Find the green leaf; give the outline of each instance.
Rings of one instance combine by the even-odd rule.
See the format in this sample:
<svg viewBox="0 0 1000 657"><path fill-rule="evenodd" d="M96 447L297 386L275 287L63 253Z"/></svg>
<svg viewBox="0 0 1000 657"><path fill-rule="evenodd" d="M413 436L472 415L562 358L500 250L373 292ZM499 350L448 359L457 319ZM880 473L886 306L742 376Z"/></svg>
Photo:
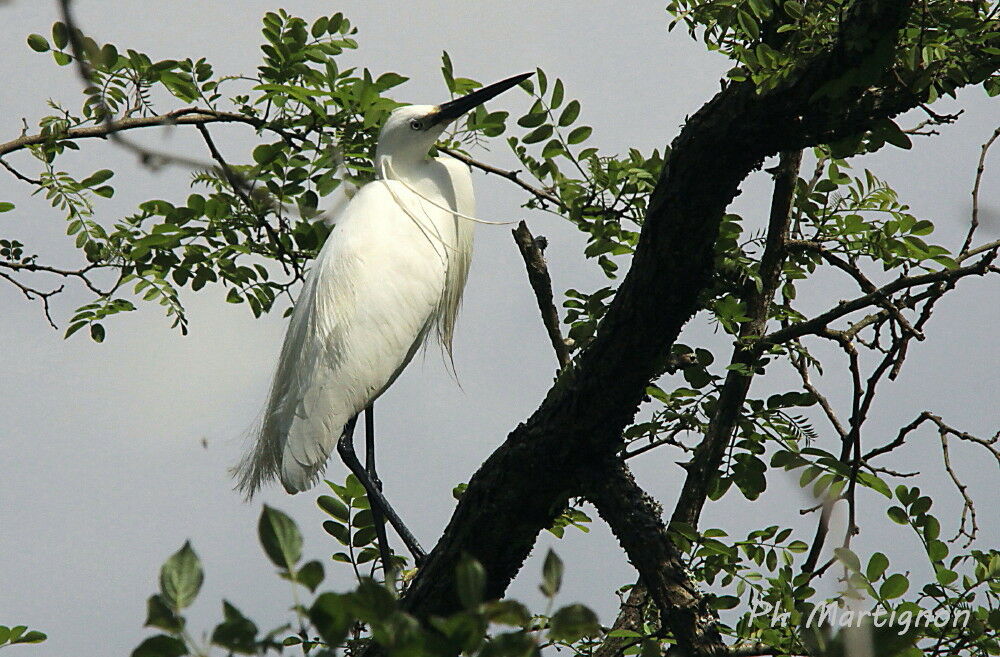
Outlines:
<svg viewBox="0 0 1000 657"><path fill-rule="evenodd" d="M456 569L456 584L459 600L465 608L471 610L477 607L482 603L485 589L486 575L483 566L476 560L468 555L463 555Z"/></svg>
<svg viewBox="0 0 1000 657"><path fill-rule="evenodd" d="M155 594L147 600L147 616L144 625L148 627L155 627L173 633L180 632L184 626L184 621L170 607L162 595Z"/></svg>
<svg viewBox="0 0 1000 657"><path fill-rule="evenodd" d="M566 127L572 124L579 116L581 107L579 101L575 100L571 100L567 105L562 112L558 120L558 125L561 127Z"/></svg>
<svg viewBox="0 0 1000 657"><path fill-rule="evenodd" d="M163 565L160 572L160 591L167 604L175 609L182 609L190 605L196 597L201 587L204 578L200 561L189 542L185 542L181 549L170 557Z"/></svg>
<svg viewBox="0 0 1000 657"><path fill-rule="evenodd" d="M379 76L374 83L376 88L380 93L406 82L409 78L393 72L388 72Z"/></svg>
<svg viewBox="0 0 1000 657"><path fill-rule="evenodd" d="M880 597L883 599L893 599L901 596L909 589L909 581L904 575L897 573L892 575L883 582L879 590Z"/></svg>
<svg viewBox="0 0 1000 657"><path fill-rule="evenodd" d="M947 544L940 540L929 540L927 547L927 551L929 558L933 561L942 561L948 556L949 552Z"/></svg>
<svg viewBox="0 0 1000 657"><path fill-rule="evenodd" d="M527 627L531 620L531 614L524 605L512 600L501 600L488 604L484 613L487 619L491 622L516 627Z"/></svg>
<svg viewBox="0 0 1000 657"><path fill-rule="evenodd" d="M543 110L539 112L530 112L518 119L517 124L522 127L527 128L534 128L541 125L545 120L547 116Z"/></svg>
<svg viewBox="0 0 1000 657"><path fill-rule="evenodd" d="M51 47L45 37L39 34L32 33L27 38L27 43L31 49L37 52L47 52Z"/></svg>
<svg viewBox="0 0 1000 657"><path fill-rule="evenodd" d="M543 581L540 588L544 595L551 598L560 590L564 568L563 563L553 550L549 549L543 564Z"/></svg>
<svg viewBox="0 0 1000 657"><path fill-rule="evenodd" d="M540 96L544 96L547 89L547 78L544 72L540 68L536 68L536 77L538 81L538 92Z"/></svg>
<svg viewBox="0 0 1000 657"><path fill-rule="evenodd" d="M43 632L31 630L25 633L12 642L12 644L34 644L43 642L47 639L47 635Z"/></svg>
<svg viewBox="0 0 1000 657"><path fill-rule="evenodd" d="M546 125L542 125L530 132L522 138L522 143L529 144L540 142L547 139L553 135L553 126L546 124Z"/></svg>
<svg viewBox="0 0 1000 657"><path fill-rule="evenodd" d="M330 21L329 17L321 16L313 24L310 31L311 35L317 39L326 34Z"/></svg>
<svg viewBox="0 0 1000 657"><path fill-rule="evenodd" d="M908 149L912 148L912 142L910 138L895 122L890 119L884 119L878 123L873 131L875 135L883 139L887 142L902 149Z"/></svg>
<svg viewBox="0 0 1000 657"><path fill-rule="evenodd" d="M907 525L909 522L909 518L905 510L898 506L894 506L887 510L888 517L898 524L903 525Z"/></svg>
<svg viewBox="0 0 1000 657"><path fill-rule="evenodd" d="M323 526L324 530L337 539L342 544L347 546L350 542L350 531L348 527L333 521L328 520L323 522Z"/></svg>
<svg viewBox="0 0 1000 657"><path fill-rule="evenodd" d="M589 608L579 604L574 604L560 608L550 619L549 638L558 641L575 642L584 637L590 637L597 636L600 632L600 626L596 614Z"/></svg>
<svg viewBox="0 0 1000 657"><path fill-rule="evenodd" d="M264 505L258 524L258 535L265 552L272 562L277 566L291 571L301 558L302 536L297 526L291 518L277 509Z"/></svg>
<svg viewBox="0 0 1000 657"><path fill-rule="evenodd" d="M560 106L564 98L564 86L561 79L557 79L553 86L553 90L550 102L550 109L554 110Z"/></svg>
<svg viewBox="0 0 1000 657"><path fill-rule="evenodd" d="M114 176L114 172L109 169L102 169L95 172L78 183L83 187L91 187L104 182Z"/></svg>
<svg viewBox="0 0 1000 657"><path fill-rule="evenodd" d="M328 645L333 646L339 645L347 635L348 629L354 624L355 620L348 608L348 596L327 592L318 597L309 611L309 617L319 634Z"/></svg>
<svg viewBox="0 0 1000 657"><path fill-rule="evenodd" d="M958 579L958 574L954 571L939 565L936 569L936 580L943 586L949 586Z"/></svg>
<svg viewBox="0 0 1000 657"><path fill-rule="evenodd" d="M581 126L574 129L568 136L567 141L570 144L578 144L586 140L591 134L593 130L590 126Z"/></svg>
<svg viewBox="0 0 1000 657"><path fill-rule="evenodd" d="M52 33L53 42L56 47L60 49L65 48L69 43L67 26L63 23L58 21L53 24Z"/></svg>
<svg viewBox="0 0 1000 657"><path fill-rule="evenodd" d="M864 485L880 493L891 500L892 494L887 484L880 478L878 476L868 472L857 472L857 480Z"/></svg>
<svg viewBox="0 0 1000 657"><path fill-rule="evenodd" d="M315 560L306 563L300 568L296 574L296 581L306 587L312 592L316 590L325 577L324 568L320 562Z"/></svg>
<svg viewBox="0 0 1000 657"><path fill-rule="evenodd" d="M349 511L344 503L331 496L323 495L318 498L317 503L322 510L335 518L344 522L347 522L349 518Z"/></svg>
<svg viewBox="0 0 1000 657"><path fill-rule="evenodd" d="M97 323L93 323L90 327L91 336L94 341L98 343L102 343L105 338L105 330L102 324Z"/></svg>
<svg viewBox="0 0 1000 657"><path fill-rule="evenodd" d="M214 629L211 639L214 644L236 653L249 654L256 654L258 650L256 639L258 628L252 621L248 619L233 605L227 601L223 601L224 621Z"/></svg>
<svg viewBox="0 0 1000 657"><path fill-rule="evenodd" d="M723 595L721 596L714 596L711 601L711 606L716 609L725 610L734 608L739 604L740 600L738 597L730 595Z"/></svg>
<svg viewBox="0 0 1000 657"><path fill-rule="evenodd" d="M263 144L255 147L252 154L255 162L259 165L263 166L273 161L281 154L283 147L279 142L274 144Z"/></svg>
<svg viewBox="0 0 1000 657"><path fill-rule="evenodd" d="M878 579L883 575L889 564L888 558L882 552L876 552L871 556L866 569L866 575L869 580L873 582Z"/></svg>
<svg viewBox="0 0 1000 657"><path fill-rule="evenodd" d="M9 211L15 208L15 204L8 202L0 202L0 213Z"/></svg>
<svg viewBox="0 0 1000 657"><path fill-rule="evenodd" d="M189 653L183 641L173 637L161 634L145 639L132 653L132 657L180 657Z"/></svg>

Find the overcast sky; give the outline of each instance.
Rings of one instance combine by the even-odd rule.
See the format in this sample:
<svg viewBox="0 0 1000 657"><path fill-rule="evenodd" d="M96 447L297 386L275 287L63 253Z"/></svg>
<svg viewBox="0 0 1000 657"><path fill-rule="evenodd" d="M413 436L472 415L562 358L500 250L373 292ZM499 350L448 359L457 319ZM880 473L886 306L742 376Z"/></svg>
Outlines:
<svg viewBox="0 0 1000 657"><path fill-rule="evenodd" d="M268 629L288 620L288 585L277 578L256 543L255 525L262 501L291 513L305 530L307 555L323 559L338 549L321 528L314 492L292 497L271 488L248 506L233 492L226 469L240 457L244 433L259 413L286 323L278 313L255 321L245 306L226 305L219 289L185 295L192 331L183 338L153 306L108 322L107 342L97 346L81 333L65 342L10 285L0 285L0 455L0 624L24 623L49 633L49 642L24 653L94 657L128 653L149 632L141 627L161 562L189 538L207 568L205 587L191 614L193 630L211 630L223 595ZM340 2L301 1L283 6L308 19L342 10L360 29L360 51L343 56L346 62L409 76L397 99L432 104L447 99L438 69L442 50L449 50L458 74L489 82L539 66L566 81L567 93L583 102L582 122L595 127L594 144L610 150L663 148L689 115L715 92L727 63L668 26L661 3L595 3ZM454 351L462 388L457 388L434 349L417 359L379 403L380 470L389 497L427 548L432 546L455 505L450 493L536 406L551 382L555 364L508 228L481 226ZM985 435L996 431L998 375L994 328L1000 320L995 284L971 279L939 307L925 342L915 346L899 380L885 387L865 440L878 445L924 409L934 410L955 426ZM275 5L260 0L157 3L77 1L78 20L95 39L163 58L207 57L221 75L254 71L259 60L260 17ZM886 152L863 163L894 184L919 217L936 221L938 243L955 246L966 228L977 149L995 128L996 105L976 89L960 96L967 115L934 140L919 140L912 153ZM55 2L17 0L0 6L0 34L7 45L0 63L0 142L20 135L22 117L35 127L49 97L79 107L78 79L24 44L28 33L50 34ZM545 535L510 593L533 603L545 545L554 545L567 562L568 576L561 602L585 601L609 623L617 607L613 590L635 578L613 539L598 520L588 535L571 530L562 542ZM475 175L481 217L489 219L528 218L535 233L546 234L555 289L594 289L605 284L592 263L581 262L582 235L549 214L530 215L518 208L524 197L504 181ZM175 168L152 173L107 144L89 142L60 165L81 176L103 166L116 169L116 197L99 205L99 219L111 223L148 198L182 199L188 195L189 172ZM0 215L0 236L18 238L47 262L76 263L61 216L22 184L0 171L0 200L16 202L17 210ZM704 525L723 527L735 534L773 523L811 528L796 512L809 501L793 484L775 481L761 505L734 505L735 493L707 509ZM942 491L945 531L953 532L957 501L946 480L933 433L917 436L898 468L928 470L927 488ZM633 463L642 482L671 509L681 473L674 455L654 452ZM955 459L983 505L996 501L996 463L957 445ZM860 550L895 542L904 564L920 565L917 542L902 528L881 526L858 540ZM758 173L745 186L736 208L754 223L766 215L767 177ZM213 130L231 162L246 159L257 138L244 125ZM997 239L999 162L984 180L982 239ZM165 137L143 134L146 142L202 158L201 141L178 129ZM691 346L726 344L703 320L689 325L682 339ZM831 277L808 307L818 310L852 291ZM996 546L1000 533L986 506L980 516L984 546ZM73 292L56 302L55 317L63 325L84 295ZM511 92L491 105L523 113L525 98ZM505 167L513 164L500 142L481 158ZM329 566L328 586L350 586L348 569ZM832 373L824 382L836 402L844 403L843 379ZM777 372L771 380L754 382L755 395L792 381ZM884 515L885 501L869 496L871 525ZM327 476L340 482L346 472L334 457ZM38 173L23 152L10 161ZM819 424L828 448L831 432Z"/></svg>

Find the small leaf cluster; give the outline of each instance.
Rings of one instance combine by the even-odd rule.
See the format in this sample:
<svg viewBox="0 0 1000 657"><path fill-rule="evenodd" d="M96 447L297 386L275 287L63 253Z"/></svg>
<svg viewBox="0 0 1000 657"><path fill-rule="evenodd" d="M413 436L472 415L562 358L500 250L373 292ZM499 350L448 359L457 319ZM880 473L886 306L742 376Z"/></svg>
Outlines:
<svg viewBox="0 0 1000 657"><path fill-rule="evenodd" d="M351 473L342 486L329 481L325 482L333 492L335 496L323 495L316 500L319 508L330 517L323 522L323 529L347 549L336 553L331 556L333 561L352 565L358 577L361 577L358 567L366 564L370 565L369 576L374 576L376 567L380 562L381 558L376 541L377 535L373 517L365 490L356 477ZM407 560L403 555L391 554L392 563L386 565L389 570L398 570L405 567Z"/></svg>
<svg viewBox="0 0 1000 657"><path fill-rule="evenodd" d="M48 638L45 633L35 630L30 630L26 625L6 626L0 625L0 648L7 646L19 644L36 644L44 641Z"/></svg>

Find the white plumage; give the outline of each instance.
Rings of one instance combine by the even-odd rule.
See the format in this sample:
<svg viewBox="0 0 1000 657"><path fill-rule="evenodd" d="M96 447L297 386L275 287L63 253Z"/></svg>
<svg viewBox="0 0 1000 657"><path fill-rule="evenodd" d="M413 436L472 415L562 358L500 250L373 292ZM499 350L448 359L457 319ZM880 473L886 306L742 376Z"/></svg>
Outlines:
<svg viewBox="0 0 1000 657"><path fill-rule="evenodd" d="M317 482L335 445L367 491L374 514L386 515L418 561L423 550L382 497L375 475L374 458L363 469L355 456L349 430L353 420L392 384L433 330L450 357L456 317L471 262L475 205L469 167L451 158L428 158L428 152L449 123L467 111L528 78L526 73L486 87L439 106L406 106L392 112L380 133L374 162L380 178L362 187L341 211L304 284L286 334L264 416L253 447L235 469L239 489L251 497L262 484L278 477L289 494L304 491ZM389 557L383 536L378 537L384 567Z"/></svg>
<svg viewBox="0 0 1000 657"><path fill-rule="evenodd" d="M316 482L346 424L369 405L395 380L433 330L450 356L456 317L471 261L474 223L443 208L471 216L475 211L471 177L468 167L452 158L429 159L426 154L446 125L430 123L440 108L432 106L410 106L395 110L381 132L375 161L383 177L362 187L343 210L307 277L286 334L265 414L253 449L236 468L240 489L251 496L263 483L278 476L289 493L304 491Z"/></svg>

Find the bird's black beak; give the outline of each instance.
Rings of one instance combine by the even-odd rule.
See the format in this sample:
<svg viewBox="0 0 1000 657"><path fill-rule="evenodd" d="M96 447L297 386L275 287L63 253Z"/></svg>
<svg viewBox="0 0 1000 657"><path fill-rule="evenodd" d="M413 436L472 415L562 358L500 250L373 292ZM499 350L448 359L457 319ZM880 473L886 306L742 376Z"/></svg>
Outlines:
<svg viewBox="0 0 1000 657"><path fill-rule="evenodd" d="M484 103L530 77L534 73L524 73L481 88L466 95L439 106L439 110L433 119L435 124L451 121L459 117L468 111Z"/></svg>

